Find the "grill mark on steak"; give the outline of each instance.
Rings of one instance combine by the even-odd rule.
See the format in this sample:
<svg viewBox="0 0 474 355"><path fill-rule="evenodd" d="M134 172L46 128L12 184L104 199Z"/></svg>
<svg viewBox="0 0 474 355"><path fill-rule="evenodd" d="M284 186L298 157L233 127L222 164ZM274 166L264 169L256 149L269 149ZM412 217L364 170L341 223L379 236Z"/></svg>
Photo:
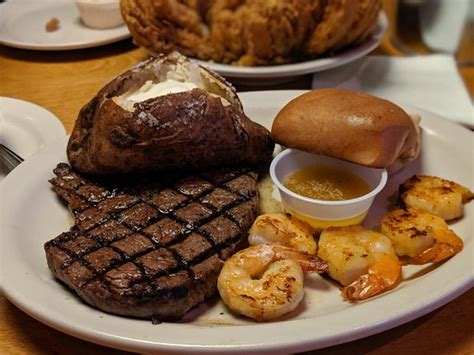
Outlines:
<svg viewBox="0 0 474 355"><path fill-rule="evenodd" d="M179 318L191 308L214 293L216 280L222 263L236 250L257 214L258 196L256 186L257 174L247 169L225 169L187 177L162 177L159 182L152 182L146 177L135 177L133 186L127 179L119 178L115 181L93 180L77 174L66 164L59 164L54 171L56 177L50 180L53 188L67 204L75 219L75 224L71 229L45 244L48 264L55 275L73 289L87 302L110 313L141 317L157 317L161 319ZM164 260L156 260L151 257L160 257Z"/></svg>

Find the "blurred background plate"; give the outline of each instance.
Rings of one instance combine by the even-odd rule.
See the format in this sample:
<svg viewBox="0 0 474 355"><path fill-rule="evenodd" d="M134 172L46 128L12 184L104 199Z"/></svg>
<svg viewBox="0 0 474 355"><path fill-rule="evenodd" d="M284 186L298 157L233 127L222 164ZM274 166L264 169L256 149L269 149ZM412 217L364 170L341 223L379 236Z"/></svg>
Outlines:
<svg viewBox="0 0 474 355"><path fill-rule="evenodd" d="M0 4L0 44L18 48L49 51L78 49L94 47L118 41L131 36L125 24L115 28L100 30L86 27L82 22L74 0L10 0ZM59 19L59 29L53 32L47 32L45 26L53 17Z"/></svg>

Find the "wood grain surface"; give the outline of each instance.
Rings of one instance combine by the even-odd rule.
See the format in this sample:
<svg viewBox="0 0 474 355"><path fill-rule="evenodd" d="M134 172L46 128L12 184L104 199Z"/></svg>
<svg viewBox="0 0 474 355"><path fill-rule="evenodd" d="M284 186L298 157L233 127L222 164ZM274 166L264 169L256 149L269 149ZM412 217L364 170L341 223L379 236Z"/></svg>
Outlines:
<svg viewBox="0 0 474 355"><path fill-rule="evenodd" d="M74 51L54 52L40 52L16 49L0 46L0 96L9 96L33 102L51 111L61 119L69 133L72 129L79 109L109 80L132 65L148 57L144 51L135 47L129 39L120 42L97 48ZM474 291L472 289L450 303L424 316L406 324L370 337L320 350L311 352L321 354L474 354ZM71 337L38 322L18 309L0 294L0 354L126 354L123 352L100 346ZM460 64L460 71L472 98L474 95L474 76L473 23L467 26L457 57ZM379 54L402 55L393 45L391 37L387 36L381 46L375 52ZM290 83L279 85L278 89L309 88L311 79L308 75ZM421 52L426 51L413 34L407 37L413 39L410 45ZM396 35L397 31L392 28L388 35ZM390 0L385 2L386 8L391 6ZM315 333L319 325L315 323Z"/></svg>

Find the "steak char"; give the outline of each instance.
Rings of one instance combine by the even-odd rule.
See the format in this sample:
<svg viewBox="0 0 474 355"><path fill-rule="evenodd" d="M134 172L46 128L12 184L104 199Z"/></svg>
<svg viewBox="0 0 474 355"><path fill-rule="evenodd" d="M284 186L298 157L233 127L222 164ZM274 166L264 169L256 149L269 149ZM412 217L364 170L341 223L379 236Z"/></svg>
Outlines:
<svg viewBox="0 0 474 355"><path fill-rule="evenodd" d="M48 265L55 276L74 290L87 303L104 311L119 315L166 320L179 319L188 311L215 293L217 277L224 261L233 254L242 242L257 215L257 174L247 169L225 169L189 176L170 176L162 178L157 182L144 177L135 178L133 184L126 178L117 178L113 181L89 179L74 172L68 164L60 163L54 171L56 175L50 182L57 194L65 200L75 219L74 227L45 244L45 248Z"/></svg>

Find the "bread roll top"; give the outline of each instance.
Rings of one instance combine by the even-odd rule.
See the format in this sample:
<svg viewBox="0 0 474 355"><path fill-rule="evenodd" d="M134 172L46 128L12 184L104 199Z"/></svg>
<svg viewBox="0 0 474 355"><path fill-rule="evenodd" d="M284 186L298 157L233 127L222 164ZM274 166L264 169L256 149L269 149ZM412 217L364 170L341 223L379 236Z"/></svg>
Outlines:
<svg viewBox="0 0 474 355"><path fill-rule="evenodd" d="M378 168L386 168L394 164L397 159L404 161L415 159L418 155L419 145L417 128L409 115L398 106L388 101L372 96L343 89L319 89L304 94L292 100L277 114L272 127L272 136L276 142L285 146L317 154L327 155L366 166Z"/></svg>

